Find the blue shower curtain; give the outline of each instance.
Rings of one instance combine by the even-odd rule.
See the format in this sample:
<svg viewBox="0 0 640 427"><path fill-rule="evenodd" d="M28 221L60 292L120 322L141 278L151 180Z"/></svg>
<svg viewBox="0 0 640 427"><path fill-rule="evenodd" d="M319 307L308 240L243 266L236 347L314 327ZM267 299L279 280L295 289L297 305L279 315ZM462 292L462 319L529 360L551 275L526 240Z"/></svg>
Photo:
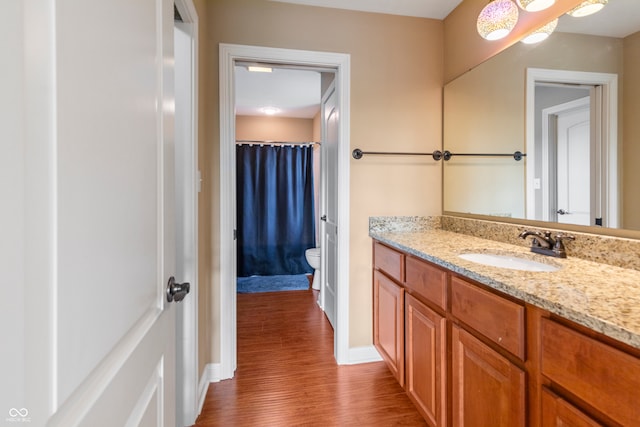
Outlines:
<svg viewBox="0 0 640 427"><path fill-rule="evenodd" d="M310 273L314 270L306 262L304 253L307 248L315 247L315 228L313 186L313 147L309 145L286 146L236 145L238 251L237 255L238 267L238 276L245 277L256 275L288 275Z"/></svg>

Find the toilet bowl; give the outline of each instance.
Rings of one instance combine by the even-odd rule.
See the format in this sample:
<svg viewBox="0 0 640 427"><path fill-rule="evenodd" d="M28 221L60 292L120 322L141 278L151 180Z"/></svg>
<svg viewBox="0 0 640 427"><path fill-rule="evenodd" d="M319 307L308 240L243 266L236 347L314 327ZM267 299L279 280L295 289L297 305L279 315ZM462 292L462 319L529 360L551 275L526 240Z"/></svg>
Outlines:
<svg viewBox="0 0 640 427"><path fill-rule="evenodd" d="M320 248L310 248L305 251L305 257L308 263L314 270L312 287L315 291L320 289L319 277L320 259Z"/></svg>

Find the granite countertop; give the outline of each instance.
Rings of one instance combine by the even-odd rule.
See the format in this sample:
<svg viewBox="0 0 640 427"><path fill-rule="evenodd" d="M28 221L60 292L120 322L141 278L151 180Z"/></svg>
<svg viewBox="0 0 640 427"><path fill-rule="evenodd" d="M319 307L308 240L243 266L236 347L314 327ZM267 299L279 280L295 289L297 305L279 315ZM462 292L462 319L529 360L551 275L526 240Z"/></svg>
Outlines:
<svg viewBox="0 0 640 427"><path fill-rule="evenodd" d="M414 231L382 231L370 230L370 236L378 241L426 260L502 292L566 318L610 337L640 349L640 271L622 268L571 257L562 259L531 253L526 247L509 244L438 229ZM560 267L556 272L532 272L487 266L462 259L458 254L485 252L507 255L515 255Z"/></svg>

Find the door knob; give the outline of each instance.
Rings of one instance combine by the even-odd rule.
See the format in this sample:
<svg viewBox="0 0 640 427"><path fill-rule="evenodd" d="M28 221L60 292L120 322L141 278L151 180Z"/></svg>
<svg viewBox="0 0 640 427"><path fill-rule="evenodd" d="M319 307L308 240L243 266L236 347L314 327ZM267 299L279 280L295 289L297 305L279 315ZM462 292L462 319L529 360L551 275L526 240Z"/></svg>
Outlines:
<svg viewBox="0 0 640 427"><path fill-rule="evenodd" d="M326 215L322 215L320 219L321 221L325 221L325 222L327 221L327 217Z"/></svg>
<svg viewBox="0 0 640 427"><path fill-rule="evenodd" d="M564 210L565 209L558 209L557 212L560 215L565 215L569 214L569 212Z"/></svg>
<svg viewBox="0 0 640 427"><path fill-rule="evenodd" d="M174 301L179 302L183 300L185 296L189 293L190 289L190 283L186 282L181 284L175 282L175 279L172 275L169 279L166 292L167 296L167 301L170 302Z"/></svg>

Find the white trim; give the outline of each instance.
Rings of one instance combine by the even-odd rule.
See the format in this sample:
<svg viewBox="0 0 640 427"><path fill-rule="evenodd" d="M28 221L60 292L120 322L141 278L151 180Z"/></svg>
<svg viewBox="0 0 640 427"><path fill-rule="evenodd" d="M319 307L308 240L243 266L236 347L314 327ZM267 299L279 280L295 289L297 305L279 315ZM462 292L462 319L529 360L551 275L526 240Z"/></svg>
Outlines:
<svg viewBox="0 0 640 427"><path fill-rule="evenodd" d="M383 360L376 348L372 344L371 346L355 347L349 349L349 364L356 364L374 362L381 361Z"/></svg>
<svg viewBox="0 0 640 427"><path fill-rule="evenodd" d="M537 160L535 154L535 82L558 82L591 85L599 85L603 87L602 100L604 113L602 119L602 148L600 155L604 158L602 176L606 183L608 198L606 209L607 227L617 227L619 223L619 192L617 171L618 157L618 78L615 74L547 69L530 68L526 70L526 149L527 154L526 187L527 219L535 219L535 191L533 185L535 174L535 167Z"/></svg>
<svg viewBox="0 0 640 427"><path fill-rule="evenodd" d="M23 19L24 31L17 35L24 44L24 76L22 80L24 87L23 119L25 124L22 142L24 146L24 251L24 350L25 360L22 373L25 378L24 390L29 390L28 409L31 414L40 414L43 420L58 409L58 318L58 284L57 257L58 237L57 233L58 189L57 151L58 147L57 112L58 100L57 87L56 24L56 6L53 1L37 0L23 3L23 15L14 19Z"/></svg>
<svg viewBox="0 0 640 427"><path fill-rule="evenodd" d="M182 18L182 23L175 22L174 25L179 28L191 38L190 55L191 60L190 119L190 140L188 149L191 155L186 173L188 182L187 195L189 206L186 213L191 215L187 220L189 252L192 257L189 264L188 279L191 284L191 293L183 302L176 314L176 326L182 326L176 329L176 338L182 343L176 347L178 351L182 346L182 359L177 354L176 363L182 360L183 366L176 366L178 376L182 374L182 389L176 389L176 417L185 425L193 425L199 412L198 407L198 303L199 299L198 282L198 195L200 184L200 176L198 168L198 17L193 0L175 0L175 5ZM178 278L179 282L188 278ZM177 380L176 385L181 383Z"/></svg>
<svg viewBox="0 0 640 427"><path fill-rule="evenodd" d="M207 364L204 368L199 382L198 391L198 415L202 412L203 407L209 387L211 383L219 382L221 379L221 366L217 362L212 364Z"/></svg>
<svg viewBox="0 0 640 427"><path fill-rule="evenodd" d="M338 89L338 102L340 111L338 172L340 181L338 199L338 251L343 262L339 263L338 271L337 317L335 358L339 364L349 363L349 169L350 129L349 125L350 101L350 55L341 53L321 52L226 44L220 44L219 50L220 130L220 278L221 287L219 303L221 316L219 324L221 372L223 378L233 378L236 364L235 276L236 272L233 233L235 226L235 181L234 176L235 154L232 149L235 141L234 88L234 61L262 61L280 64L294 64L304 66L330 68L336 69L336 81Z"/></svg>

